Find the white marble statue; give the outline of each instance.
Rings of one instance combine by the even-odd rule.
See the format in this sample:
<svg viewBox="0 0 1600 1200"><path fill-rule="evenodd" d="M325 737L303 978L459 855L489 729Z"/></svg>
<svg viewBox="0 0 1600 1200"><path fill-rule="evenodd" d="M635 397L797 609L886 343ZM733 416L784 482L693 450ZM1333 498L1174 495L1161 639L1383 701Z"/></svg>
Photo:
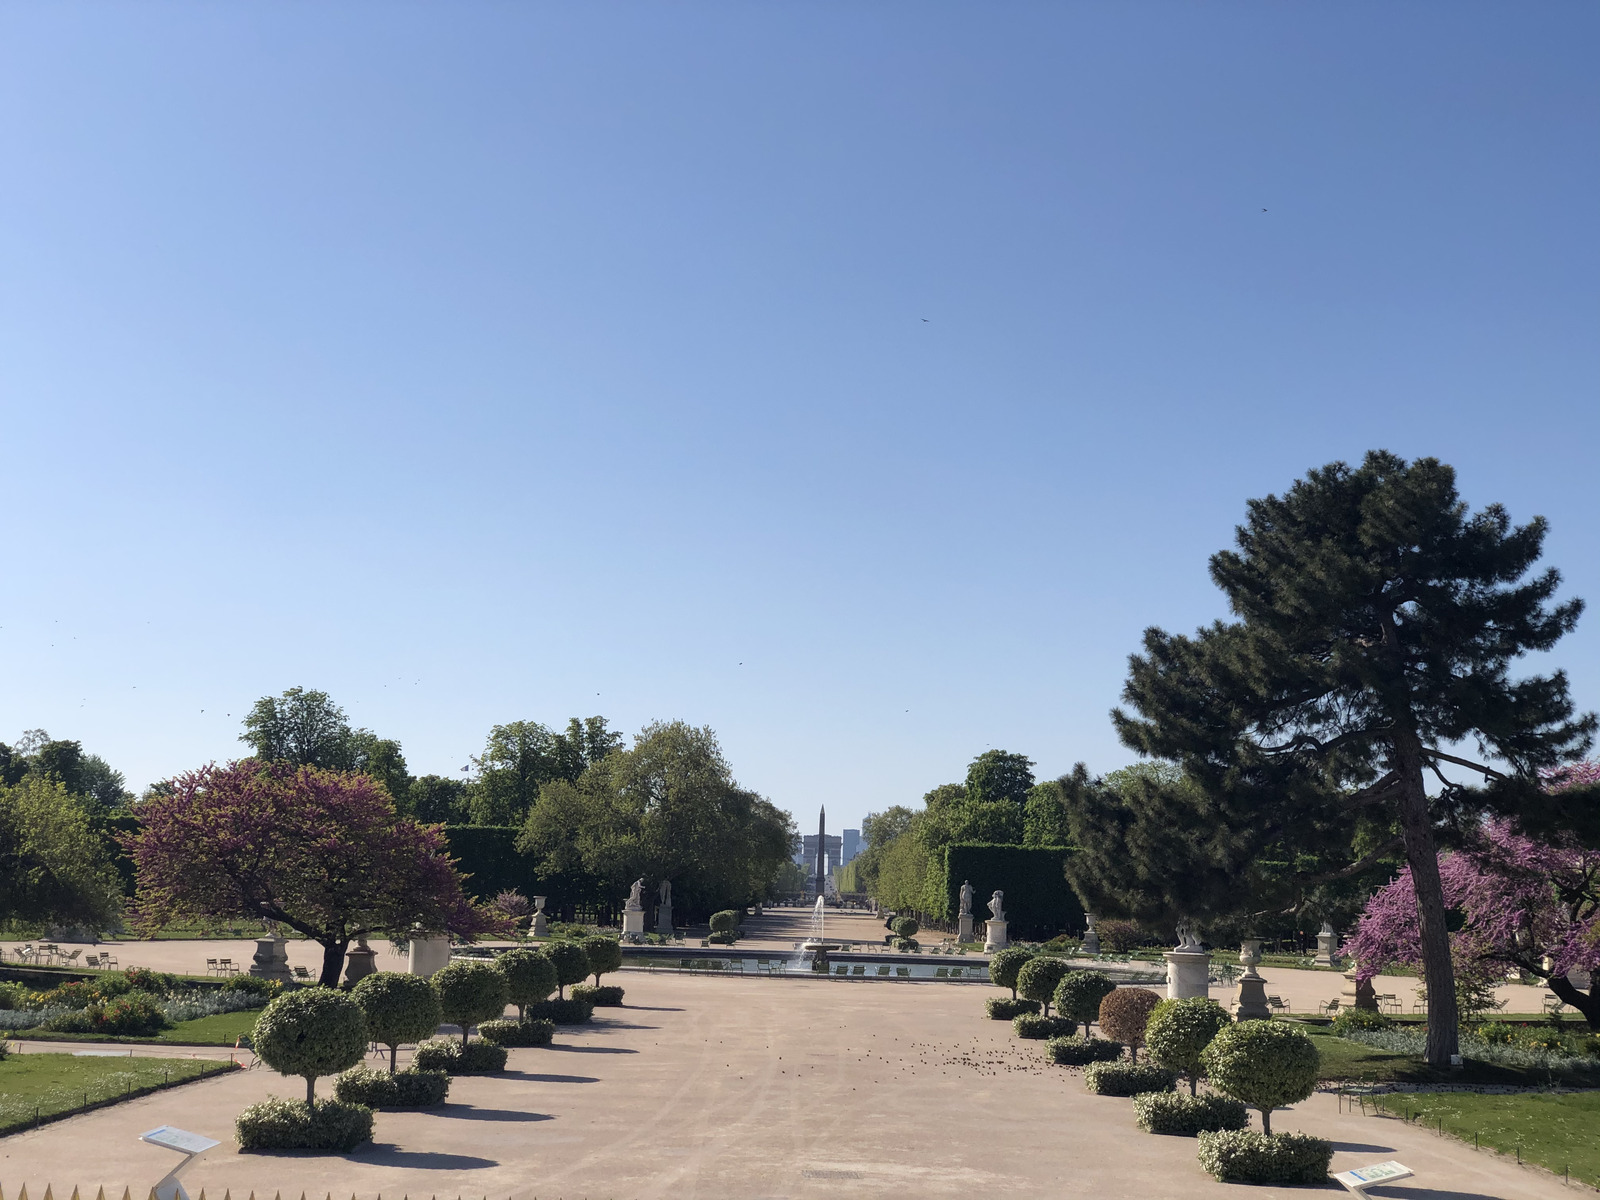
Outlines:
<svg viewBox="0 0 1600 1200"><path fill-rule="evenodd" d="M988 905L992 918L998 921L1006 920L1003 908L1003 891L995 890Z"/></svg>
<svg viewBox="0 0 1600 1200"><path fill-rule="evenodd" d="M972 912L972 905L974 893L969 881L964 881L960 889L960 905L959 916L970 916Z"/></svg>
<svg viewBox="0 0 1600 1200"><path fill-rule="evenodd" d="M642 911L642 896L645 880L641 877L632 884L629 898L627 902L627 908L632 911Z"/></svg>

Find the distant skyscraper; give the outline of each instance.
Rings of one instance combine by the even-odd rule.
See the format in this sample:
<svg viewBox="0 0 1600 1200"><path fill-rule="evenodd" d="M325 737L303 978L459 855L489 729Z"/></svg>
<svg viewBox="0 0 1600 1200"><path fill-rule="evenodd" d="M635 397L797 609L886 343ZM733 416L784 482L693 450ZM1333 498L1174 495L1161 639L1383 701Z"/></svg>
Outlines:
<svg viewBox="0 0 1600 1200"><path fill-rule="evenodd" d="M862 846L859 829L843 829L842 834L842 844L840 865L848 864L860 853Z"/></svg>

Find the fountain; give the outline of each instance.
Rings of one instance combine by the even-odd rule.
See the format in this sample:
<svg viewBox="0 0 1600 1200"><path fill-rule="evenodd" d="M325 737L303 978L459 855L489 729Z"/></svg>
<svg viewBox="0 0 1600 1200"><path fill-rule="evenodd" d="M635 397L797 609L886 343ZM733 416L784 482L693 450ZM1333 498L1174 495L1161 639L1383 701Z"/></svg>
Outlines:
<svg viewBox="0 0 1600 1200"><path fill-rule="evenodd" d="M798 964L804 964L806 954L811 954L811 967L814 972L824 973L828 971L828 952L842 949L842 943L829 943L824 939L825 919L825 897L819 895L812 914L810 935L800 946L801 954L798 959Z"/></svg>

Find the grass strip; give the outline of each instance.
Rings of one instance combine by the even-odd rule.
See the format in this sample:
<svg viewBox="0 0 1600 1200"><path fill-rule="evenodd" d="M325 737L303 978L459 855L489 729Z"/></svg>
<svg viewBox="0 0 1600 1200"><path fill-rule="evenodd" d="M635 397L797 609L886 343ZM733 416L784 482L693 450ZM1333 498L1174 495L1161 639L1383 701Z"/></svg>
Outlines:
<svg viewBox="0 0 1600 1200"><path fill-rule="evenodd" d="M0 1136L88 1111L237 1069L234 1064L151 1057L78 1057L64 1053L13 1054L0 1061Z"/></svg>
<svg viewBox="0 0 1600 1200"><path fill-rule="evenodd" d="M261 1013L259 1009L212 1015L178 1023L172 1028L149 1037L27 1030L12 1031L10 1037L32 1041L135 1044L164 1044L210 1046L233 1046L242 1035L249 1035Z"/></svg>
<svg viewBox="0 0 1600 1200"><path fill-rule="evenodd" d="M1399 1093L1366 1098L1365 1105L1395 1117L1541 1167L1557 1175L1600 1188L1600 1090L1564 1093L1491 1094L1464 1092L1436 1093Z"/></svg>

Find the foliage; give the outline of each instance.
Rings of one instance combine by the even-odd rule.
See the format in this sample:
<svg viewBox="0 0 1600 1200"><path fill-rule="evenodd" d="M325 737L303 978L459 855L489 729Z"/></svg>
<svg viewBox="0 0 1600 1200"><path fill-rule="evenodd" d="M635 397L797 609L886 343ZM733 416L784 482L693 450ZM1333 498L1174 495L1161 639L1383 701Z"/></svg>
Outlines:
<svg viewBox="0 0 1600 1200"><path fill-rule="evenodd" d="M160 1006L169 1021L177 1023L223 1014L261 1009L274 997L282 992L281 986L277 991L264 993L253 989L235 989L231 982L227 990L194 991L165 1000Z"/></svg>
<svg viewBox="0 0 1600 1200"><path fill-rule="evenodd" d="M1309 1037L1286 1024L1270 1020L1249 1020L1222 1028L1202 1053L1202 1063L1213 1087L1261 1112L1263 1132L1270 1133L1271 1110L1306 1100L1315 1089L1320 1064L1317 1049Z"/></svg>
<svg viewBox="0 0 1600 1200"><path fill-rule="evenodd" d="M1465 918L1461 928L1450 935L1451 956L1462 979L1457 991L1485 991L1513 968L1543 979L1561 1000L1582 1012L1592 1028L1600 1028L1600 889L1600 850L1586 849L1569 835L1543 842L1517 833L1509 820L1492 819L1471 831L1459 850L1440 854L1437 867L1445 905ZM1422 944L1413 874L1409 866L1370 898L1344 951L1357 959L1359 976L1367 979L1395 961L1423 969ZM1555 777L1549 786L1557 796L1600 776L1600 764L1584 763ZM1572 968L1591 972L1591 988L1580 989L1566 978Z"/></svg>
<svg viewBox="0 0 1600 1200"><path fill-rule="evenodd" d="M113 921L120 909L122 887L82 802L71 795L62 782L28 775L13 786L0 787L0 925L43 923L80 924L98 928Z"/></svg>
<svg viewBox="0 0 1600 1200"><path fill-rule="evenodd" d="M303 1103L272 1097L247 1107L236 1120L236 1138L241 1150L325 1150L346 1153L371 1140L373 1128L372 1108L338 1100Z"/></svg>
<svg viewBox="0 0 1600 1200"><path fill-rule="evenodd" d="M1117 1061L1103 1061L1091 1064L1084 1072L1084 1084L1089 1091L1102 1095L1128 1097L1150 1092L1170 1092L1175 1088L1176 1076L1171 1072L1154 1064Z"/></svg>
<svg viewBox="0 0 1600 1200"><path fill-rule="evenodd" d="M549 1045L553 1039L555 1023L549 1019L512 1021L502 1020L486 1021L479 1025L480 1037L489 1044L505 1047L537 1047Z"/></svg>
<svg viewBox="0 0 1600 1200"><path fill-rule="evenodd" d="M1096 929L1102 950L1117 953L1129 953L1149 942L1151 938L1137 921L1115 918L1106 918L1096 923Z"/></svg>
<svg viewBox="0 0 1600 1200"><path fill-rule="evenodd" d="M566 987L583 982L590 972L589 958L581 943L570 941L557 941L549 944L545 949L556 971L558 996L564 997Z"/></svg>
<svg viewBox="0 0 1600 1200"><path fill-rule="evenodd" d="M599 935L586 938L581 944L588 958L589 972L594 978L596 987L600 985L600 979L603 974L619 971L622 966L622 950L620 941L615 937Z"/></svg>
<svg viewBox="0 0 1600 1200"><path fill-rule="evenodd" d="M45 1020L40 1027L49 1031L117 1036L149 1036L169 1027L170 1022L156 998L144 993L134 992L69 1010Z"/></svg>
<svg viewBox="0 0 1600 1200"><path fill-rule="evenodd" d="M1436 846L1441 826L1459 829L1484 809L1552 825L1580 818L1600 827L1600 809L1564 811L1537 792L1537 771L1572 761L1588 747L1598 722L1592 714L1576 715L1564 673L1511 681L1509 665L1524 653L1548 650L1576 624L1582 602L1551 603L1560 579L1552 569L1525 580L1542 553L1544 520L1514 529L1499 505L1471 515L1457 495L1453 470L1431 458L1411 462L1374 450L1356 470L1340 462L1311 472L1285 494L1251 502L1234 550L1214 555L1210 570L1237 617L1183 637L1152 628L1131 663L1124 698L1138 715L1112 714L1122 741L1141 755L1179 765L1185 786L1154 790L1138 811L1089 803L1073 826L1076 843L1128 847L1140 873L1121 894L1143 893L1141 902L1197 917L1299 903L1307 886L1341 870L1352 873L1401 847L1419 885L1422 955L1438 986L1429 993L1429 1063L1442 1067L1457 1047L1457 1019ZM1444 750L1475 738L1505 769L1466 763L1491 784L1477 793L1452 780L1430 801L1424 773L1445 778L1462 762ZM1358 858L1353 851L1361 818L1399 825ZM1267 889L1258 862L1289 863L1277 885Z"/></svg>
<svg viewBox="0 0 1600 1200"><path fill-rule="evenodd" d="M893 921L892 930L898 938L907 940L914 939L920 928L919 922L911 917L898 917Z"/></svg>
<svg viewBox="0 0 1600 1200"><path fill-rule="evenodd" d="M404 810L420 822L426 824L464 824L469 816L467 799L468 785L462 780L431 774L412 779L406 794Z"/></svg>
<svg viewBox="0 0 1600 1200"><path fill-rule="evenodd" d="M564 892L573 890L573 880L557 875L546 882L536 877L531 861L517 850L518 828L449 824L444 830L448 852L463 876L463 887L470 896L482 903L491 902L495 896L508 889L527 889L531 892L549 891Z"/></svg>
<svg viewBox="0 0 1600 1200"><path fill-rule="evenodd" d="M1121 1058L1123 1050L1121 1043L1096 1037L1058 1036L1048 1040L1045 1047L1047 1056L1055 1063L1063 1065L1085 1065L1096 1062L1114 1061Z"/></svg>
<svg viewBox="0 0 1600 1200"><path fill-rule="evenodd" d="M419 1043L412 1061L412 1069L419 1071L442 1071L450 1075L489 1074L504 1070L508 1057L507 1050L502 1046L481 1040L464 1044L451 1039L435 1038Z"/></svg>
<svg viewBox="0 0 1600 1200"><path fill-rule="evenodd" d="M1014 999L1017 997L1019 976L1024 965L1036 957L1034 952L1018 947L1007 947L998 951L991 957L988 969L991 982L996 986L1010 988Z"/></svg>
<svg viewBox="0 0 1600 1200"><path fill-rule="evenodd" d="M579 984L572 987L570 1001L588 1003L591 1007L617 1007L623 1004L624 990L621 986L606 986Z"/></svg>
<svg viewBox="0 0 1600 1200"><path fill-rule="evenodd" d="M431 1107L444 1102L449 1089L449 1075L443 1071L424 1071L413 1068L400 1072L374 1070L364 1066L356 1066L339 1075L335 1082L335 1096L339 1101L374 1108L408 1108Z"/></svg>
<svg viewBox="0 0 1600 1200"><path fill-rule="evenodd" d="M307 1082L307 1104L313 1100L315 1080L320 1076L335 1074L362 1061L368 1042L367 1025L360 1005L340 991L318 987L287 993L270 1002L257 1021L251 1038L254 1051L261 1060L282 1075L302 1076Z"/></svg>
<svg viewBox="0 0 1600 1200"><path fill-rule="evenodd" d="M460 1027L463 1045L467 1044L470 1027L480 1021L499 1018L510 1001L506 976L490 963L460 960L454 960L434 974L429 981L438 997L442 1021Z"/></svg>
<svg viewBox="0 0 1600 1200"><path fill-rule="evenodd" d="M1023 845L1029 848L1057 848L1071 846L1071 839L1069 819L1063 787L1058 780L1049 780L1037 784L1029 791L1023 814Z"/></svg>
<svg viewBox="0 0 1600 1200"><path fill-rule="evenodd" d="M1137 1122L1144 1131L1156 1134L1194 1136L1203 1131L1242 1130L1248 1125L1247 1107L1237 1100L1213 1094L1198 1095L1169 1092L1152 1092L1134 1096L1133 1106Z"/></svg>
<svg viewBox="0 0 1600 1200"><path fill-rule="evenodd" d="M713 913L709 919L709 929L715 933L727 933L735 931L740 923L740 915L737 911L729 909Z"/></svg>
<svg viewBox="0 0 1600 1200"><path fill-rule="evenodd" d="M1098 1019L1102 999L1117 987L1105 974L1097 971L1080 970L1070 972L1062 977L1056 988L1054 1001L1060 1015L1082 1025L1087 1029L1088 1025Z"/></svg>
<svg viewBox="0 0 1600 1200"><path fill-rule="evenodd" d="M706 940L713 945L731 945L737 942L740 936L737 930L711 932Z"/></svg>
<svg viewBox="0 0 1600 1200"><path fill-rule="evenodd" d="M350 997L360 1008L366 1022L368 1039L390 1048L390 1073L395 1071L397 1050L400 1044L416 1043L434 1034L443 1019L438 995L430 981L420 976L396 972L377 972L361 978L350 991Z"/></svg>
<svg viewBox="0 0 1600 1200"><path fill-rule="evenodd" d="M941 919L954 920L959 912L959 894L962 881L969 881L974 889L974 916L981 929L988 898L996 890L1003 890L1010 938L1042 938L1083 927L1083 908L1065 882L1064 865L1078 852L1062 847L1030 847L1008 844L979 844L963 841L950 844L944 851L937 874L936 905L928 909Z"/></svg>
<svg viewBox="0 0 1600 1200"><path fill-rule="evenodd" d="M381 785L398 807L407 803L412 782L398 741L380 738L368 729L352 729L344 712L325 692L294 687L277 697L262 697L244 720L245 731L239 740L251 746L254 758L328 770L361 773Z"/></svg>
<svg viewBox="0 0 1600 1200"><path fill-rule="evenodd" d="M1049 956L1037 956L1022 965L1017 977L1016 990L1021 997L1042 1003L1044 1015L1049 1015L1057 987L1062 979L1072 971L1065 959ZM1073 1027L1064 1032L1071 1033L1076 1032L1075 1021Z"/></svg>
<svg viewBox="0 0 1600 1200"><path fill-rule="evenodd" d="M519 920L529 917L534 911L533 904L525 895L513 888L507 888L497 893L489 903L489 907L509 918Z"/></svg>
<svg viewBox="0 0 1600 1200"><path fill-rule="evenodd" d="M158 927L174 920L246 917L280 921L324 946L321 983L336 986L349 943L361 934L386 930L407 932L415 925L468 937L500 928L499 920L469 905L439 829L397 816L388 794L368 777L279 762L245 761L206 768L176 778L172 792L141 804L142 829L125 840L138 868L137 911L144 927Z"/></svg>
<svg viewBox="0 0 1600 1200"><path fill-rule="evenodd" d="M900 938L896 938L893 943L893 947L897 952L908 953L913 953L920 950L920 944L916 939Z"/></svg>
<svg viewBox="0 0 1600 1200"><path fill-rule="evenodd" d="M1228 1014L1220 1005L1205 997L1162 1000L1152 1009L1144 1032L1150 1059L1189 1080L1191 1096L1197 1094L1196 1082L1203 1073L1202 1053L1217 1033L1232 1023Z"/></svg>
<svg viewBox="0 0 1600 1200"><path fill-rule="evenodd" d="M1353 1031L1362 1030L1385 1029L1393 1026L1394 1022L1384 1014L1366 1009L1352 1008L1341 1008L1330 1024L1331 1032L1337 1036L1344 1036Z"/></svg>
<svg viewBox="0 0 1600 1200"><path fill-rule="evenodd" d="M1021 1014L1013 1018L1013 1029L1017 1037L1024 1039L1041 1040L1071 1036L1076 1033L1077 1024L1065 1018L1034 1014Z"/></svg>
<svg viewBox="0 0 1600 1200"><path fill-rule="evenodd" d="M587 1022L591 1019L595 1005L588 1000L575 996L571 998L548 1000L528 1006L528 1020L541 1019L549 1020L559 1025L581 1024ZM574 993L579 990L575 986Z"/></svg>
<svg viewBox="0 0 1600 1200"><path fill-rule="evenodd" d="M986 1011L989 1018L996 1020L1013 1020L1019 1016L1038 1013L1041 1007L1037 1002L1023 999L1003 997L991 997L986 1000Z"/></svg>
<svg viewBox="0 0 1600 1200"><path fill-rule="evenodd" d="M1105 1034L1129 1047L1131 1058L1136 1062L1139 1047L1145 1044L1148 1019L1161 999L1153 990L1137 987L1116 987L1102 999L1098 1012L1099 1024Z"/></svg>
<svg viewBox="0 0 1600 1200"><path fill-rule="evenodd" d="M550 956L544 950L525 947L516 947L498 956L493 966L504 975L507 983L509 1003L517 1007L519 1019L525 1018L527 1005L545 1000L557 989L558 979L556 967Z"/></svg>
<svg viewBox="0 0 1600 1200"><path fill-rule="evenodd" d="M1272 1136L1247 1130L1225 1130L1198 1133L1200 1166L1218 1180L1224 1182L1288 1185L1317 1185L1327 1180L1333 1145L1326 1140L1305 1134L1293 1133Z"/></svg>

